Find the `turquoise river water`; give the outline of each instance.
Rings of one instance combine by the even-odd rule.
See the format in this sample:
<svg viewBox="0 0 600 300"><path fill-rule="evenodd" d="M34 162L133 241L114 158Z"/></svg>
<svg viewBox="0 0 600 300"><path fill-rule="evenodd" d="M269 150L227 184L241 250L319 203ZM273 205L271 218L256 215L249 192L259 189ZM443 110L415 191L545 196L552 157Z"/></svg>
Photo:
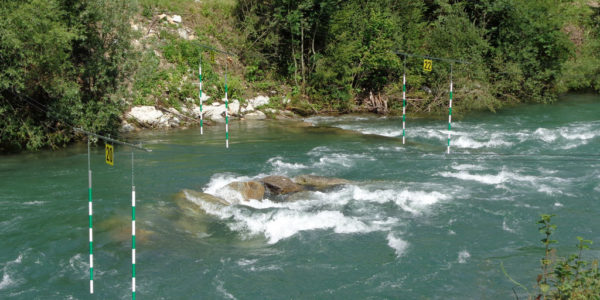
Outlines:
<svg viewBox="0 0 600 300"><path fill-rule="evenodd" d="M224 126L207 127L202 137L198 128L137 133L123 138L154 150L150 153L135 152L135 182L137 194L137 298L142 299L514 299L512 287L524 298L526 293L508 280L499 264L516 280L532 290L543 254L536 222L541 213L556 214L558 253L566 255L575 251L576 235L600 242L600 96L569 95L556 104L521 106L496 113L472 114L453 124L452 154L446 155L447 121L407 118L407 145L401 145L401 120L370 115L308 118L305 124L278 121L232 122L230 150L224 148ZM95 294L89 295L87 160L86 144L78 144L63 150L0 156L0 299L129 299L131 295L130 205L131 177L130 149L116 145L115 167L104 164L104 146L92 147L94 214ZM208 209L207 215L180 208L173 199L183 189L200 190L235 202L236 195L222 188L229 182L263 177L272 174L291 176L311 174L344 178L353 182L330 190L306 192L293 196L298 201L279 203L267 199ZM600 251L592 249L586 257L600 257Z"/></svg>

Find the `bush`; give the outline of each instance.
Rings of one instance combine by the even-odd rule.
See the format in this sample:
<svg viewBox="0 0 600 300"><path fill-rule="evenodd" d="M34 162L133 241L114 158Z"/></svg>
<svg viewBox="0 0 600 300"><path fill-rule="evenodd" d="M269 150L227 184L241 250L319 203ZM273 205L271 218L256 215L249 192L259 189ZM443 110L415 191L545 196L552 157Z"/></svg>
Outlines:
<svg viewBox="0 0 600 300"><path fill-rule="evenodd" d="M69 1L47 0L31 0L27 1L0 1L0 58L0 109L3 113L0 119L0 151L34 150L43 147L57 148L64 145L75 137L71 127L80 127L100 133L116 133L122 103L113 96L124 76L130 71L126 62L129 54L131 31L129 22L133 8L129 1L103 0L92 0L74 4Z"/></svg>
<svg viewBox="0 0 600 300"><path fill-rule="evenodd" d="M564 257L557 257L556 250L551 246L558 242L551 238L557 226L551 222L554 215L542 215L538 222L539 230L543 235L541 241L544 246L544 255L541 259L541 273L537 275L536 286L536 292L535 296L530 294L529 299L600 299L600 274L599 263L597 259L591 260L585 260L583 257L584 251L589 250L593 242L577 236L577 253ZM527 289L509 277L510 280L525 289Z"/></svg>

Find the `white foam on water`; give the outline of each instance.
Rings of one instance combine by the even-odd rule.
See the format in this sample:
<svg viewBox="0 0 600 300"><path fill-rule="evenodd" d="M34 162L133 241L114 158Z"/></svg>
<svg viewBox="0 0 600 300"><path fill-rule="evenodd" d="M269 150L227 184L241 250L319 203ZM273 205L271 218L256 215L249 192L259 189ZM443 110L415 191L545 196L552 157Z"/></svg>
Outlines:
<svg viewBox="0 0 600 300"><path fill-rule="evenodd" d="M479 165L467 164L455 164L451 166L452 169L459 170L485 170L485 168Z"/></svg>
<svg viewBox="0 0 600 300"><path fill-rule="evenodd" d="M341 166L346 168L350 167L354 164L354 160L352 158L353 155L343 154L333 154L325 156L319 158L319 160L312 166L320 168L325 168L332 167L336 165ZM361 157L356 157L359 158Z"/></svg>
<svg viewBox="0 0 600 300"><path fill-rule="evenodd" d="M355 131L360 133L363 134L372 135L376 135L388 137L398 137L402 136L403 131L401 129L395 128L367 128L361 127L354 125L338 125L340 126L335 126L342 129Z"/></svg>
<svg viewBox="0 0 600 300"><path fill-rule="evenodd" d="M290 195L293 200L288 202L276 202L268 199L241 201L240 194L224 187L231 182L253 180L265 175L249 176L237 176L233 174L214 174L203 191L222 198L234 204L230 206L212 204L187 194L187 199L199 205L209 214L223 221L229 229L239 234L244 239L263 235L269 244L274 244L304 231L327 230L340 234L360 234L378 231L389 233L400 224L401 220L385 211L380 204L393 203L401 210L414 215L418 215L428 212L431 207L437 203L451 199L452 195L447 195L437 191L446 191L446 187L417 184L402 184L402 188L398 188L398 183L374 183L365 185L349 184L326 191L305 191ZM329 154L330 150L324 146L311 150L312 155L320 155L339 158L343 161L351 154ZM388 242L394 244L399 256L401 251L401 240L395 235L390 235ZM313 165L318 165L323 160L315 160Z"/></svg>
<svg viewBox="0 0 600 300"><path fill-rule="evenodd" d="M15 260L7 262L4 266L3 269L3 274L2 279L0 282L0 290L7 288L16 284L19 282L10 277L10 269L16 264L20 264L22 261L23 256L24 255L20 254L19 255Z"/></svg>
<svg viewBox="0 0 600 300"><path fill-rule="evenodd" d="M45 201L27 201L29 202L24 202L21 204L26 205L41 205L45 203Z"/></svg>
<svg viewBox="0 0 600 300"><path fill-rule="evenodd" d="M339 204L344 205L351 199L361 201L380 203L392 202L404 210L413 214L417 215L424 212L428 207L441 201L450 199L450 196L440 193L436 191L430 192L420 190L396 189L376 189L374 190L353 185L348 185L340 190L324 194L324 198L337 199L334 201L340 201ZM337 200L339 199L347 199L345 200Z"/></svg>
<svg viewBox="0 0 600 300"><path fill-rule="evenodd" d="M459 136L458 138L452 139L452 147L476 149L481 148L493 148L503 146L512 146L514 143L504 141L498 137L492 137L490 140L482 142L483 141L477 141L467 136Z"/></svg>
<svg viewBox="0 0 600 300"><path fill-rule="evenodd" d="M308 166L303 164L297 163L292 163L284 162L282 157L281 156L278 156L268 159L266 163L270 164L273 169L274 172L278 174L287 174L288 172L293 171L300 170L308 168Z"/></svg>
<svg viewBox="0 0 600 300"><path fill-rule="evenodd" d="M539 171L545 174L549 174L548 175L559 173L558 172L557 170L553 170L544 168L538 168Z"/></svg>
<svg viewBox="0 0 600 300"><path fill-rule="evenodd" d="M328 153L332 151L331 149L326 146L319 146L310 150L307 154L310 155L314 156L318 156L324 153Z"/></svg>
<svg viewBox="0 0 600 300"><path fill-rule="evenodd" d="M391 151L396 152L406 151L406 149L405 147L391 146L388 147L384 146L380 146L376 148L376 149L380 151L387 152Z"/></svg>
<svg viewBox="0 0 600 300"><path fill-rule="evenodd" d="M404 255L409 246L409 243L402 239L397 237L392 233L390 232L387 236L388 246L395 250L396 255L398 258Z"/></svg>
<svg viewBox="0 0 600 300"><path fill-rule="evenodd" d="M542 128L537 128L533 133L534 136L543 141L548 143L553 142L558 138L558 132L555 131L550 129Z"/></svg>
<svg viewBox="0 0 600 300"><path fill-rule="evenodd" d="M217 292L219 292L224 298L229 299L236 300L237 298L226 290L224 287L224 281L218 280L217 278L217 283L218 283L216 287Z"/></svg>
<svg viewBox="0 0 600 300"><path fill-rule="evenodd" d="M8 273L5 271L2 278L2 281L0 281L0 290L4 289L12 285L14 282L10 277Z"/></svg>
<svg viewBox="0 0 600 300"><path fill-rule="evenodd" d="M555 202L554 205L556 207L564 207L562 206L564 205L559 202Z"/></svg>
<svg viewBox="0 0 600 300"><path fill-rule="evenodd" d="M353 154L333 152L328 147L316 147L308 152L307 154L312 157L307 163L293 163L284 161L283 157L277 156L267 160L267 164L271 166L270 174L287 175L289 176L298 174L300 170L313 169L319 170L325 173L337 170L338 169L345 169L354 166L357 161L374 161L374 158L366 154L361 154L351 153Z"/></svg>
<svg viewBox="0 0 600 300"><path fill-rule="evenodd" d="M239 203L243 198L239 192L225 187L230 183L237 181L246 181L255 180L262 177L267 176L264 174L260 174L256 176L252 177L248 176L240 176L232 174L226 173L213 175L206 186L203 190L203 192L216 196L225 200L231 203ZM197 204L203 201L193 201Z"/></svg>
<svg viewBox="0 0 600 300"><path fill-rule="evenodd" d="M195 199L190 195L186 195L189 200L199 205L208 213L224 221L231 230L241 233L244 238L260 235L264 236L269 244L273 244L303 231L318 230L331 230L336 233L343 234L366 233L377 231L389 231L400 223L399 219L385 215L378 204L389 202L395 203L401 209L412 214L417 215L427 211L433 204L452 198L437 191L428 191L416 189L400 189L394 186L386 188L371 186L346 185L326 192L318 191L306 191L292 195L295 199L289 202L274 202L268 199L259 200L241 201L231 206L222 206L208 203L199 199ZM213 176L204 191L212 192L221 197L223 193L218 191L218 186L223 187L230 181L244 179L227 174L221 174ZM348 213L346 205L352 201L352 208Z"/></svg>
<svg viewBox="0 0 600 300"><path fill-rule="evenodd" d="M506 220L503 220L502 227L503 230L509 232L514 233L515 231L515 230L507 226L509 225L506 224Z"/></svg>
<svg viewBox="0 0 600 300"><path fill-rule="evenodd" d="M540 184L537 190L538 190L538 192L547 194L548 195L563 194L563 193L560 189L543 184Z"/></svg>
<svg viewBox="0 0 600 300"><path fill-rule="evenodd" d="M470 253L466 250L463 250L458 253L458 263L462 264L466 263L469 258L471 257Z"/></svg>
<svg viewBox="0 0 600 300"><path fill-rule="evenodd" d="M69 265L71 269L72 270L76 273L82 276L89 270L89 262L87 261L88 257L84 258L82 254L78 253L69 259ZM97 272L96 269L95 272Z"/></svg>
<svg viewBox="0 0 600 300"><path fill-rule="evenodd" d="M492 185L496 185L507 182L525 182L534 183L541 178L539 177L524 175L504 170L495 175L491 174L474 174L467 172L463 171L457 172L441 172L437 174L444 177L451 177L463 180L475 181L486 184Z"/></svg>
<svg viewBox="0 0 600 300"><path fill-rule="evenodd" d="M340 211L322 211L315 213L310 213L287 210L280 210L272 213L248 216L241 214L234 214L233 217L243 222L232 225L233 229L245 229L254 235L262 233L268 239L268 243L273 244L278 242L279 240L287 238L301 231L323 229L331 229L336 233L342 233L346 234L353 233L365 233L375 231L377 228L368 225L353 217L344 216Z"/></svg>
<svg viewBox="0 0 600 300"><path fill-rule="evenodd" d="M254 264L259 260L257 259L241 259L237 261L237 264L240 266L246 266Z"/></svg>
<svg viewBox="0 0 600 300"><path fill-rule="evenodd" d="M569 140L589 140L594 138L600 136L599 128L600 130L600 121L595 121L593 122L578 122L571 124L567 127L563 127L559 129L559 132L562 137Z"/></svg>
<svg viewBox="0 0 600 300"><path fill-rule="evenodd" d="M255 272L272 271L278 270L282 270L282 267L275 265L268 265L266 266L250 266L249 271Z"/></svg>
<svg viewBox="0 0 600 300"><path fill-rule="evenodd" d="M337 233L363 233L378 230L380 226L376 225L368 225L356 217L346 216L340 212L334 210L310 211L315 201L301 201L286 203L275 203L268 200L245 202L241 205L223 207L206 203L199 203L207 213L214 215L223 220L227 220L231 230L245 233L249 236L264 235L270 244L274 244L299 232L309 230L330 229ZM260 211L248 211L247 206L258 207Z"/></svg>
<svg viewBox="0 0 600 300"><path fill-rule="evenodd" d="M462 172L442 172L437 174L444 177L451 177L463 180L475 181L486 184L499 184L504 182L509 179L505 173L501 172L496 175L486 174L472 174L468 172L460 171Z"/></svg>
<svg viewBox="0 0 600 300"><path fill-rule="evenodd" d="M533 139L537 139L547 143L551 143L559 149L565 150L579 147L580 146L588 144L589 141L600 136L600 121L595 121L593 122L577 122L566 125L568 126L553 128L537 128L535 131L531 132L524 131L520 132L520 141L522 142Z"/></svg>

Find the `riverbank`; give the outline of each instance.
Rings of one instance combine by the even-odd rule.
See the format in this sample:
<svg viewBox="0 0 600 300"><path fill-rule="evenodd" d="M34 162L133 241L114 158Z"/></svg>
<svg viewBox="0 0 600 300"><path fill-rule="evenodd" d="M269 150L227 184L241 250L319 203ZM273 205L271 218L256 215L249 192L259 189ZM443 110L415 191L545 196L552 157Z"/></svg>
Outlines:
<svg viewBox="0 0 600 300"><path fill-rule="evenodd" d="M403 3L391 5L384 0L366 3L354 0L335 5L330 1L294 2L287 6L281 3L239 0L196 0L122 2L93 0L77 7L53 0L41 6L34 2L3 3L0 8L7 16L0 24L1 35L13 37L0 42L0 53L4 58L0 76L0 152L15 152L45 148L57 149L84 137L73 133L72 128L79 127L104 135L117 135L118 131L139 128L171 128L190 125L199 118L200 80L206 106L206 122L222 122L226 90L232 107L232 118L294 117L290 112L299 115L369 112L385 115L399 115L406 91L408 116L437 116L447 115L451 84L453 118L475 111L494 111L518 103L553 103L565 90L600 90L599 70L600 26L598 1L575 0L556 5L540 2L508 1L504 7L491 3L474 6L468 1ZM249 107L247 102L260 96L270 98L263 108ZM424 70L424 55L436 56L431 70ZM31 19L43 20L34 24L22 21ZM401 49L417 56L401 55ZM539 18L546 15L561 16L557 18Z"/></svg>

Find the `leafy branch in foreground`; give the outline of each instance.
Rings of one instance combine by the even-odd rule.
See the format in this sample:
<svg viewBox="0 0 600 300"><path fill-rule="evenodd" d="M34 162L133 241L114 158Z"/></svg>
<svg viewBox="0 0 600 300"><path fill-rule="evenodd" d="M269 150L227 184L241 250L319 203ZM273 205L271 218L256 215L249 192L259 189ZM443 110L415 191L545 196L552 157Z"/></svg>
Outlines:
<svg viewBox="0 0 600 300"><path fill-rule="evenodd" d="M501 267L505 275L514 283L526 290L530 299L600 299L600 271L598 259L588 260L583 259L584 250L589 250L593 242L578 236L576 245L578 252L567 257L557 257L556 253L556 249L551 247L552 243L556 245L557 241L552 239L552 235L557 227L552 221L553 215L549 215L543 214L537 222L541 226L537 229L545 236L541 240L545 248L544 256L541 260L541 265L542 273L537 275L536 291L535 296L530 294L528 290L522 285L511 278L504 270L503 265Z"/></svg>

